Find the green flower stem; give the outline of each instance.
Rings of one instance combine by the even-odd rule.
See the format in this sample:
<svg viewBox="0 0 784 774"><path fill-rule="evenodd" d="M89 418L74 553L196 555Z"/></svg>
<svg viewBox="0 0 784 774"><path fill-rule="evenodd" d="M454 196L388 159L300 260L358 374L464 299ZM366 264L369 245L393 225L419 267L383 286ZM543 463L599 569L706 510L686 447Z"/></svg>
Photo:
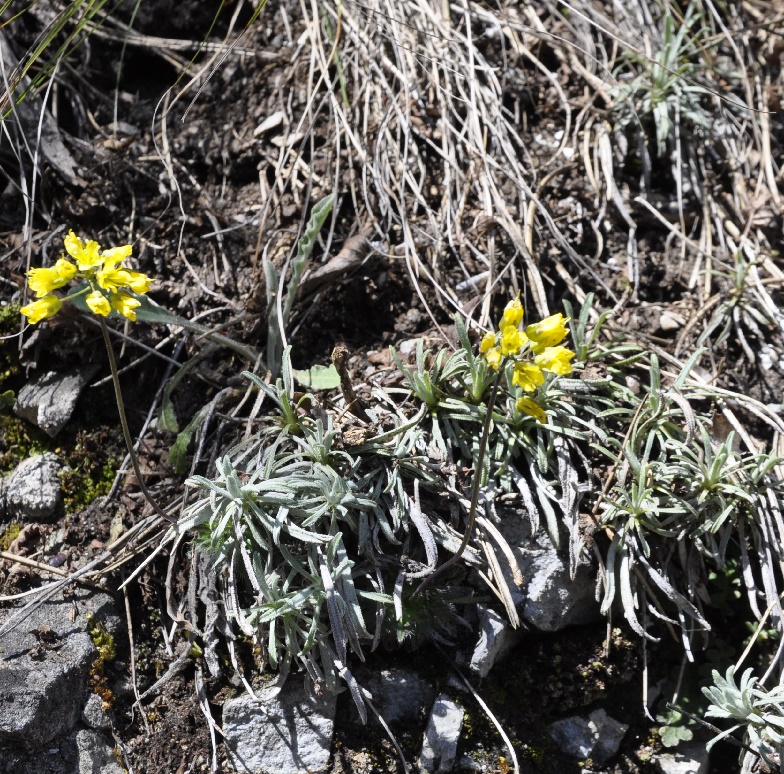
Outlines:
<svg viewBox="0 0 784 774"><path fill-rule="evenodd" d="M72 301L75 299L85 295L89 292L94 289L91 285L87 284L85 286L75 292L65 296L61 299L64 304L67 301Z"/></svg>
<svg viewBox="0 0 784 774"><path fill-rule="evenodd" d="M476 469L474 474L467 526L461 543L456 553L423 581L410 597L412 601L440 575L457 563L467 547L472 536L474 527L483 471L484 460L488 442L494 404L497 396L501 377L500 372L494 383L487 405L486 414L479 450Z"/></svg>
<svg viewBox="0 0 784 774"><path fill-rule="evenodd" d="M132 466L140 488L145 498L159 516L170 523L175 523L176 519L168 514L156 503L144 482L136 453L135 453L126 415L119 379L119 374L107 326L104 318L99 318L104 339L107 350L118 410L125 442L129 453Z"/></svg>

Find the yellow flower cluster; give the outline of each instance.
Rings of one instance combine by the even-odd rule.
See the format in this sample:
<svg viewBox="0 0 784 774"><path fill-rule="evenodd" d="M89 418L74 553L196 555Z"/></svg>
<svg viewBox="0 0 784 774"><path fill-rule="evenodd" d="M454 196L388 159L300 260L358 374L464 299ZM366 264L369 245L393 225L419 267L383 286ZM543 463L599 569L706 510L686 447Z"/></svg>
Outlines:
<svg viewBox="0 0 784 774"><path fill-rule="evenodd" d="M499 370L506 359L513 360L512 383L527 393L534 393L545 381L545 373L567 375L572 371L571 361L575 353L561 344L568 333L567 324L570 320L559 313L552 315L537 323L527 326L524 331L519 328L523 318L523 307L519 296L508 303L499 324L497 332L487 332L481 342L479 347L491 369ZM523 395L516 404L518 410L535 418L543 424L546 420L546 413L533 398Z"/></svg>
<svg viewBox="0 0 784 774"><path fill-rule="evenodd" d="M69 295L62 299L53 292L75 279L85 280L89 287L77 294L86 293L85 301L94 314L107 317L113 310L132 321L136 320L136 308L140 306L140 301L134 296L148 293L152 280L144 274L123 267L123 261L132 255L132 245L125 245L102 251L99 244L92 240L84 242L71 230L64 240L65 250L74 262L63 256L51 267L33 269L28 272L28 285L38 299L19 310L34 324L57 314L64 301L74 297Z"/></svg>

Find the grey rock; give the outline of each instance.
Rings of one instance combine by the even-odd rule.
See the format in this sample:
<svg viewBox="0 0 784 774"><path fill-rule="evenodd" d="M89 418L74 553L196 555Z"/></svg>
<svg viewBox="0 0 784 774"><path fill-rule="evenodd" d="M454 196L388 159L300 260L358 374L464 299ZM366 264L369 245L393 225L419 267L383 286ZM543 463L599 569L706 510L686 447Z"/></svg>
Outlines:
<svg viewBox="0 0 784 774"><path fill-rule="evenodd" d="M21 753L44 750L53 739L71 731L79 719L89 691L89 672L96 655L95 648L87 631L84 613L90 610L111 633L117 629L118 619L113 615L111 598L103 594L96 594L83 590L71 591L67 600L60 595L46 602L22 619L9 631L4 632L15 609L0 610L0 696L0 751L10 755L17 749Z"/></svg>
<svg viewBox="0 0 784 774"><path fill-rule="evenodd" d="M557 721L550 725L548 731L551 738L564 753L580 760L585 760L590 757L595 743L595 731L591 728L587 719L577 716L573 716Z"/></svg>
<svg viewBox="0 0 784 774"><path fill-rule="evenodd" d="M608 715L602 708L589 713L589 722L595 729L598 737L591 756L595 764L600 767L617 753L624 736L628 730L629 725L616 720Z"/></svg>
<svg viewBox="0 0 784 774"><path fill-rule="evenodd" d="M418 339L409 339L401 341L398 345L397 348L400 354L407 356L411 355L415 352Z"/></svg>
<svg viewBox="0 0 784 774"><path fill-rule="evenodd" d="M92 730L82 730L77 732L75 737L78 756L78 774L123 774L124 770L115 759L113 747L109 745L103 735Z"/></svg>
<svg viewBox="0 0 784 774"><path fill-rule="evenodd" d="M462 772L483 772L487 770L480 762L475 760L468 755L464 755L457 764L457 769Z"/></svg>
<svg viewBox="0 0 784 774"><path fill-rule="evenodd" d="M480 636L471 658L470 669L481 677L486 677L496 662L506 654L522 638L522 631L511 629L506 619L501 616L493 610L483 605L478 605Z"/></svg>
<svg viewBox="0 0 784 774"><path fill-rule="evenodd" d="M17 415L24 418L44 430L50 437L54 437L65 425L70 418L80 394L94 371L88 369L87 371L74 371L65 373L49 372L23 387L19 392L14 410Z"/></svg>
<svg viewBox="0 0 784 774"><path fill-rule="evenodd" d="M93 729L106 731L110 729L111 725L110 721L103 709L101 699L97 694L93 693L89 697L81 713L81 720L88 727Z"/></svg>
<svg viewBox="0 0 784 774"><path fill-rule="evenodd" d="M7 491L10 480L10 475L0 475L0 518L5 518L7 511Z"/></svg>
<svg viewBox="0 0 784 774"><path fill-rule="evenodd" d="M22 520L31 521L45 520L53 514L60 502L62 494L58 474L63 468L57 456L50 452L28 458L21 462L12 473L6 492L6 506L11 515Z"/></svg>
<svg viewBox="0 0 784 774"><path fill-rule="evenodd" d="M709 770L709 753L705 748L705 743L698 741L682 742L671 752L661 753L656 758L657 768L664 774L706 774Z"/></svg>
<svg viewBox="0 0 784 774"><path fill-rule="evenodd" d="M316 699L306 693L303 676L297 675L289 678L280 690L269 688L259 691L260 704L248 695L228 700L223 707L223 728L227 750L237 771L243 774L305 774L325 769L329 760L336 702L334 695Z"/></svg>
<svg viewBox="0 0 784 774"><path fill-rule="evenodd" d="M552 723L549 729L550 736L564 753L581 760L592 759L595 765L600 767L616 754L629 725L612 719L604 710L600 709L593 712L587 717L574 716Z"/></svg>
<svg viewBox="0 0 784 774"><path fill-rule="evenodd" d="M420 765L423 771L440 773L450 771L454 766L463 720L463 710L448 696L441 694L435 700L424 735L420 758Z"/></svg>
<svg viewBox="0 0 784 774"><path fill-rule="evenodd" d="M18 750L3 748L0 744L0 770L5 774L73 774L78 771L78 758L74 734L51 741L45 748L33 753L25 753Z"/></svg>
<svg viewBox="0 0 784 774"><path fill-rule="evenodd" d="M0 770L6 774L121 774L125 771L115 758L113 747L102 734L88 730L80 731L62 736L49 742L44 749L37 750L31 753L10 752L6 749L0 748Z"/></svg>
<svg viewBox="0 0 784 774"><path fill-rule="evenodd" d="M393 725L416 720L420 714L424 717L435 696L435 691L431 684L412 670L400 669L389 669L373 675L367 682L367 688L372 695L374 704L386 722Z"/></svg>
<svg viewBox="0 0 784 774"><path fill-rule="evenodd" d="M515 586L510 570L506 577L512 596L525 620L538 629L544 631L557 631L567 626L590 623L600 618L599 606L595 599L595 571L588 564L578 567L574 581L570 578L568 558L556 551L544 529L532 536L528 517L520 511L509 509L504 511L499 528L511 547L526 582L521 588Z"/></svg>

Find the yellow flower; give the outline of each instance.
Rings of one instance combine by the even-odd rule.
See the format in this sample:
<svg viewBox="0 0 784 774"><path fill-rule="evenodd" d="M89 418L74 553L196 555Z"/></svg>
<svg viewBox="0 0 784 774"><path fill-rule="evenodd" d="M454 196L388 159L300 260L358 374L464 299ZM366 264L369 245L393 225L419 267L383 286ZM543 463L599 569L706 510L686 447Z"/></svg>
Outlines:
<svg viewBox="0 0 784 774"><path fill-rule="evenodd" d="M138 294L143 294L147 293L152 283L152 279L143 273L129 270L127 272L129 279L127 285L132 291Z"/></svg>
<svg viewBox="0 0 784 774"><path fill-rule="evenodd" d="M110 261L95 273L95 279L100 287L111 292L117 292L119 288L128 286L130 279L128 270L120 268L116 268L116 262Z"/></svg>
<svg viewBox="0 0 784 774"><path fill-rule="evenodd" d="M45 296L39 300L21 308L21 313L28 318L31 324L36 324L42 320L53 316L60 310L62 303L58 297L52 294Z"/></svg>
<svg viewBox="0 0 784 774"><path fill-rule="evenodd" d="M28 285L38 298L45 296L52 291L66 284L67 280L60 275L54 267L49 268L37 268L31 269L28 273Z"/></svg>
<svg viewBox="0 0 784 774"><path fill-rule="evenodd" d="M58 274L67 281L69 281L77 274L77 267L69 261L63 257L62 257L57 260L54 267Z"/></svg>
<svg viewBox="0 0 784 774"><path fill-rule="evenodd" d="M513 384L517 385L527 392L534 392L538 386L544 383L545 378L540 367L531 363L523 362L515 363L512 379Z"/></svg>
<svg viewBox="0 0 784 774"><path fill-rule="evenodd" d="M479 349L482 354L486 353L494 346L495 342L495 334L492 332L487 332L483 337L480 343Z"/></svg>
<svg viewBox="0 0 784 774"><path fill-rule="evenodd" d="M85 301L92 312L97 315L104 316L108 316L112 310L108 300L98 289L86 295Z"/></svg>
<svg viewBox="0 0 784 774"><path fill-rule="evenodd" d="M510 325L516 328L522 320L523 316L523 307L518 292L518 296L506 305L503 315L499 324L499 330L502 330Z"/></svg>
<svg viewBox="0 0 784 774"><path fill-rule="evenodd" d="M54 267L46 268L37 268L31 269L28 273L28 285L35 293L37 298L41 298L54 290L63 286L76 274L76 267L64 258L59 258Z"/></svg>
<svg viewBox="0 0 784 774"><path fill-rule="evenodd" d="M517 400L516 405L517 409L522 413L532 416L541 423L546 423L546 414L539 404L531 398L526 397L522 397Z"/></svg>
<svg viewBox="0 0 784 774"><path fill-rule="evenodd" d="M118 292L111 297L111 308L131 321L136 321L136 314L135 309L141 305L141 301L126 293L122 292Z"/></svg>
<svg viewBox="0 0 784 774"><path fill-rule="evenodd" d="M102 251L101 256L104 263L111 261L119 263L132 255L132 247L129 243L125 245L107 249L109 250Z"/></svg>
<svg viewBox="0 0 784 774"><path fill-rule="evenodd" d="M500 347L502 355L515 355L524 347L528 340L526 334L520 331L515 326L509 325L501 329L501 334Z"/></svg>
<svg viewBox="0 0 784 774"><path fill-rule="evenodd" d="M494 370L499 370L502 360L501 350L497 347L492 347L485 355L488 366Z"/></svg>
<svg viewBox="0 0 784 774"><path fill-rule="evenodd" d="M526 328L526 334L532 342L532 349L537 353L541 352L548 347L552 347L561 343L566 336L568 332L566 325L570 318L564 318L561 312L548 317L537 323L530 325Z"/></svg>
<svg viewBox="0 0 784 774"><path fill-rule="evenodd" d="M95 276L97 282L100 287L113 293L118 292L120 288L126 287L139 294L144 294L149 290L152 280L146 275L142 273L122 268L115 268L115 261L107 261L103 268L98 271Z"/></svg>
<svg viewBox="0 0 784 774"><path fill-rule="evenodd" d="M84 271L93 268L102 264L105 259L101 254L99 244L93 240L90 240L85 243L71 230L64 240L64 244L66 251L77 263L80 270Z"/></svg>
<svg viewBox="0 0 784 774"><path fill-rule="evenodd" d="M546 347L543 352L535 356L536 365L542 369L558 375L566 375L572 372L571 360L574 356L574 352L562 346Z"/></svg>

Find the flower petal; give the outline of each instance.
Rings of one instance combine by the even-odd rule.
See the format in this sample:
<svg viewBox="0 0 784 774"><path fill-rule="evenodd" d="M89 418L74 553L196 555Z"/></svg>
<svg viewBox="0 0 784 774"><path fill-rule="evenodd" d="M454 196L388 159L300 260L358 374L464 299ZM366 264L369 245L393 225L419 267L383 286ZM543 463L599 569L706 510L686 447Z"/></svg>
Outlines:
<svg viewBox="0 0 784 774"><path fill-rule="evenodd" d="M20 312L27 317L31 324L35 324L44 319L54 316L60 309L62 305L62 301L54 294L45 296L39 300L32 303L21 308Z"/></svg>
<svg viewBox="0 0 784 774"><path fill-rule="evenodd" d="M132 247L129 243L118 247L110 248L102 252L101 256L104 263L108 261L119 263L132 255Z"/></svg>
<svg viewBox="0 0 784 774"><path fill-rule="evenodd" d="M45 268L37 268L31 269L28 273L28 284L31 289L35 293L37 298L42 298L56 289L61 287L67 283L68 279L62 276L55 267L47 267Z"/></svg>
<svg viewBox="0 0 784 774"><path fill-rule="evenodd" d="M502 357L501 350L497 347L493 347L484 355L490 369L497 370L501 367Z"/></svg>
<svg viewBox="0 0 784 774"><path fill-rule="evenodd" d="M516 328L522 320L523 316L523 307L520 298L519 292L517 297L508 303L505 308L503 315L499 324L499 331L510 325Z"/></svg>
<svg viewBox="0 0 784 774"><path fill-rule="evenodd" d="M522 397L517 400L516 405L517 408L520 412L531 416L541 423L545 424L547 420L546 413L536 401L527 397Z"/></svg>
<svg viewBox="0 0 784 774"><path fill-rule="evenodd" d="M566 325L570 318L565 318L561 313L557 313L548 317L537 323L530 325L526 328L526 334L532 342L532 347L535 352L542 352L545 348L554 346L560 344L566 336L568 332Z"/></svg>
<svg viewBox="0 0 784 774"><path fill-rule="evenodd" d="M98 243L92 240L84 242L71 230L64 240L64 244L66 251L77 263L80 270L85 271L100 265L104 262L100 252L100 247Z"/></svg>
<svg viewBox="0 0 784 774"><path fill-rule="evenodd" d="M566 375L572 372L571 360L576 353L563 346L546 347L543 351L535 356L536 365L542 369L558 375Z"/></svg>
<svg viewBox="0 0 784 774"><path fill-rule="evenodd" d="M483 337L480 343L479 348L480 352L484 354L488 352L495 344L495 334L492 332L487 332Z"/></svg>
<svg viewBox="0 0 784 774"><path fill-rule="evenodd" d="M129 278L127 285L134 293L141 294L147 293L152 283L152 279L143 273L134 271L127 271Z"/></svg>
<svg viewBox="0 0 784 774"><path fill-rule="evenodd" d="M532 363L525 362L515 363L512 379L513 384L517 385L527 392L532 392L536 391L537 387L543 384L545 380L544 374L539 366Z"/></svg>
<svg viewBox="0 0 784 774"><path fill-rule="evenodd" d="M501 334L500 347L502 354L508 356L518 354L523 348L528 340L525 334L512 325L509 325L501 329Z"/></svg>
<svg viewBox="0 0 784 774"><path fill-rule="evenodd" d="M142 304L139 300L127 293L121 292L112 295L111 302L112 309L131 321L136 321L137 316L135 310Z"/></svg>
<svg viewBox="0 0 784 774"><path fill-rule="evenodd" d="M97 315L104 316L108 316L111 311L111 307L107 298L99 290L95 290L86 296L85 301L92 312Z"/></svg>

